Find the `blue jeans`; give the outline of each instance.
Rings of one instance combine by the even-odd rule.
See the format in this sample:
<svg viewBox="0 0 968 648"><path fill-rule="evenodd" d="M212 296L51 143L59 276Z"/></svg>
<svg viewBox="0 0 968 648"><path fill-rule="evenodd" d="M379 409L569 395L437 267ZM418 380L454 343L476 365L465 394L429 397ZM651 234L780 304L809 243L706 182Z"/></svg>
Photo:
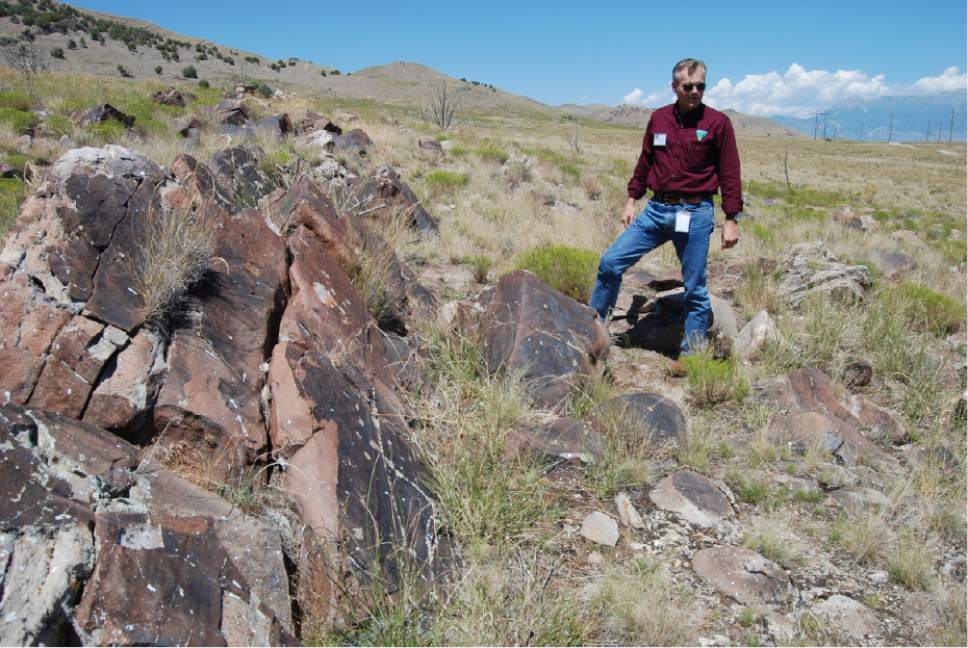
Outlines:
<svg viewBox="0 0 968 648"><path fill-rule="evenodd" d="M621 285L623 273L645 254L671 240L681 264L685 291L683 296L686 315L681 352L686 355L697 350L705 341L711 318L711 303L706 285L707 281L706 269L710 237L714 228L714 209L711 201L704 201L696 205L672 205L650 200L637 218L606 251L601 258L596 283L589 305L604 319L614 307ZM675 214L683 209L690 213L689 233L675 233Z"/></svg>

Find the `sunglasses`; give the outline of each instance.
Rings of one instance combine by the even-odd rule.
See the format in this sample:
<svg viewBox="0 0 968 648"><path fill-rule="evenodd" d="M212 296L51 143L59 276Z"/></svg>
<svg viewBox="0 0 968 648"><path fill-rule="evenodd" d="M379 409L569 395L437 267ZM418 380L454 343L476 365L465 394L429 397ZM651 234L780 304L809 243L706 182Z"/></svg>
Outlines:
<svg viewBox="0 0 968 648"><path fill-rule="evenodd" d="M701 92L704 92L706 85L705 83L683 83L680 87L686 92L691 92L696 89Z"/></svg>

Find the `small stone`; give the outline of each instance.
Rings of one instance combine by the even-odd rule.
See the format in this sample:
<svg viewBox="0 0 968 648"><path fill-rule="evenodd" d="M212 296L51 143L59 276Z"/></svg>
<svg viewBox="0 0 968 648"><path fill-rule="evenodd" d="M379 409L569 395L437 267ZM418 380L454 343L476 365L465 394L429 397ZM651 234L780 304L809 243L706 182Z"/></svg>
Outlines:
<svg viewBox="0 0 968 648"><path fill-rule="evenodd" d="M634 551L641 551L646 549L647 545L637 542L628 543L628 547Z"/></svg>
<svg viewBox="0 0 968 648"><path fill-rule="evenodd" d="M596 511L585 517L581 527L580 534L588 540L595 543L605 545L611 547L615 547L619 538L619 531L617 522L606 514Z"/></svg>
<svg viewBox="0 0 968 648"><path fill-rule="evenodd" d="M615 496L615 503L618 510L621 521L625 526L638 529L644 529L645 525L640 515L634 506L628 494L623 491L619 493Z"/></svg>
<svg viewBox="0 0 968 648"><path fill-rule="evenodd" d="M600 552L594 551L589 554L586 559L586 562L592 565L601 565L604 561L604 556Z"/></svg>
<svg viewBox="0 0 968 648"><path fill-rule="evenodd" d="M889 579L889 575L887 571L883 570L874 570L867 574L868 578L872 583L877 584L884 584L888 583Z"/></svg>
<svg viewBox="0 0 968 648"><path fill-rule="evenodd" d="M836 594L813 606L813 611L817 616L825 619L832 625L832 630L844 633L854 640L863 640L876 630L878 623L877 616L868 607L857 601L846 596Z"/></svg>
<svg viewBox="0 0 968 648"><path fill-rule="evenodd" d="M726 518L733 516L732 494L724 484L709 479L697 473L685 470L677 472L663 479L650 494L650 499L658 508L679 514L689 523L702 527L715 527Z"/></svg>

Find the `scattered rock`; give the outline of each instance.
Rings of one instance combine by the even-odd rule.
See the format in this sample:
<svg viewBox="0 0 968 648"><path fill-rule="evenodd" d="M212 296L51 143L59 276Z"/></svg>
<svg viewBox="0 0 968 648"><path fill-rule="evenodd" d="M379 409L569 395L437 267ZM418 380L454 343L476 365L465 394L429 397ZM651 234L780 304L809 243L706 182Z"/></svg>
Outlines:
<svg viewBox="0 0 968 648"><path fill-rule="evenodd" d="M351 154L360 157L365 158L374 146L373 142L363 130L357 128L344 133L335 135L332 141L332 146L334 150L346 154Z"/></svg>
<svg viewBox="0 0 968 648"><path fill-rule="evenodd" d="M81 127L85 127L110 121L116 121L122 124L126 128L133 128L135 121L135 117L126 114L117 109L109 104L105 103L74 114L74 118Z"/></svg>
<svg viewBox="0 0 968 648"><path fill-rule="evenodd" d="M573 418L550 415L541 417L528 426L515 428L509 433L506 445L506 455L513 457L525 452L529 452L541 458L562 459L569 461L579 461L583 463L593 463L601 457L601 445L597 434L584 422Z"/></svg>
<svg viewBox="0 0 968 648"><path fill-rule="evenodd" d="M244 146L235 146L220 150L213 154L206 165L220 185L228 191L230 198L230 211L234 213L244 208L252 208L257 206L261 198L269 193L275 187L260 169L259 160L254 151Z"/></svg>
<svg viewBox="0 0 968 648"><path fill-rule="evenodd" d="M910 248L918 250L920 252L930 252L930 248L914 231L903 229L899 229L891 233L890 238Z"/></svg>
<svg viewBox="0 0 968 648"><path fill-rule="evenodd" d="M779 565L748 549L730 546L720 546L699 550L693 558L693 567L698 576L724 594L744 605L776 604L785 605L796 599L797 592L788 575Z"/></svg>
<svg viewBox="0 0 968 648"><path fill-rule="evenodd" d="M266 117L256 122L253 126L256 130L260 130L268 134L282 137L290 134L293 130L293 126L288 114L283 113Z"/></svg>
<svg viewBox="0 0 968 648"><path fill-rule="evenodd" d="M660 481L650 493L650 499L658 508L679 514L688 522L701 527L710 528L718 526L723 520L734 515L732 494L725 484L711 480L693 471L686 470L676 472Z"/></svg>
<svg viewBox="0 0 968 648"><path fill-rule="evenodd" d="M238 126L242 126L249 122L250 115L248 107L240 100L232 98L224 98L216 105L214 110L216 119L219 123Z"/></svg>
<svg viewBox="0 0 968 648"><path fill-rule="evenodd" d="M586 558L586 563L593 565L600 565L604 563L604 556L600 552L594 551L589 554Z"/></svg>
<svg viewBox="0 0 968 648"><path fill-rule="evenodd" d="M303 116L297 119L294 125L295 134L301 135L321 131L326 131L338 136L343 130L327 117L308 111Z"/></svg>
<svg viewBox="0 0 968 648"><path fill-rule="evenodd" d="M595 511L585 517L581 525L580 534L589 541L611 547L615 547L619 538L619 531L617 522L609 516L601 512Z"/></svg>
<svg viewBox="0 0 968 648"><path fill-rule="evenodd" d="M878 271L882 273L887 279L896 279L911 272L916 269L917 265L914 259L909 255L903 253L881 250L874 250L869 253L867 257Z"/></svg>
<svg viewBox="0 0 968 648"><path fill-rule="evenodd" d="M866 386L870 384L873 374L873 369L870 363L861 360L849 362L844 368L841 380L847 387L854 388Z"/></svg>
<svg viewBox="0 0 968 648"><path fill-rule="evenodd" d="M197 138L200 134L203 127L203 122L195 116L187 116L179 119L174 123L174 129L182 138Z"/></svg>
<svg viewBox="0 0 968 648"><path fill-rule="evenodd" d="M834 594L828 598L812 606L812 612L830 624L829 629L835 634L844 634L854 641L861 643L876 632L879 622L873 611L861 603L849 597L838 594Z"/></svg>
<svg viewBox="0 0 968 648"><path fill-rule="evenodd" d="M765 344L770 341L776 341L779 337L779 332L773 320L767 311L763 310L747 323L739 333L736 338L733 349L736 354L745 359L756 360Z"/></svg>
<svg viewBox="0 0 968 648"><path fill-rule="evenodd" d="M418 145L420 149L443 155L444 151L441 143L436 140L430 139L419 139Z"/></svg>
<svg viewBox="0 0 968 648"><path fill-rule="evenodd" d="M864 266L849 266L838 262L820 240L814 243L797 244L793 247L784 262L785 273L778 289L791 305L796 306L812 295L823 294L838 300L848 302L863 301L872 283L872 278L868 269Z"/></svg>
<svg viewBox="0 0 968 648"><path fill-rule="evenodd" d="M615 497L615 503L621 520L624 525L631 528L640 529L645 528L645 524L641 516L636 509L627 493L623 492L618 493Z"/></svg>
<svg viewBox="0 0 968 648"><path fill-rule="evenodd" d="M433 233L438 231L438 224L436 219L422 206L410 187L400 179L396 172L389 166L381 165L363 183L364 192L361 198L365 203L369 219L376 219L383 225L387 224L395 218L405 217L409 226L422 233Z"/></svg>
<svg viewBox="0 0 968 648"><path fill-rule="evenodd" d="M670 400L653 393L635 393L617 397L598 406L592 413L590 417L596 427L611 425L626 425L641 431L644 440L653 445L656 449L664 447L677 447L685 443L687 436L687 427L685 417L677 405Z"/></svg>
<svg viewBox="0 0 968 648"><path fill-rule="evenodd" d="M160 104L172 106L185 107L189 102L193 101L197 98L191 93L183 92L173 87L169 87L152 94L152 100Z"/></svg>
<svg viewBox="0 0 968 648"><path fill-rule="evenodd" d="M872 583L881 585L886 584L889 582L890 577L888 572L884 570L875 570L868 573L867 576Z"/></svg>
<svg viewBox="0 0 968 648"><path fill-rule="evenodd" d="M864 437L878 440L904 438L907 433L902 424L886 411L879 408L860 395L846 396L838 391L832 381L819 368L796 369L785 377L755 384L754 389L757 398L770 404L784 413L773 418L770 424L770 431L776 441L792 444L795 450L801 453L816 443L823 443L824 447L848 465L854 465L863 458L877 463L889 460L883 451Z"/></svg>
<svg viewBox="0 0 968 648"><path fill-rule="evenodd" d="M830 498L845 510L853 514L858 514L868 510L887 510L891 504L890 499L879 491L862 486L851 486L838 489L830 493Z"/></svg>
<svg viewBox="0 0 968 648"><path fill-rule="evenodd" d="M608 340L592 309L550 288L530 272L519 270L503 276L488 297L481 331L486 365L490 372L502 371L521 372L524 385L537 407L554 408L585 382L595 366L607 356Z"/></svg>

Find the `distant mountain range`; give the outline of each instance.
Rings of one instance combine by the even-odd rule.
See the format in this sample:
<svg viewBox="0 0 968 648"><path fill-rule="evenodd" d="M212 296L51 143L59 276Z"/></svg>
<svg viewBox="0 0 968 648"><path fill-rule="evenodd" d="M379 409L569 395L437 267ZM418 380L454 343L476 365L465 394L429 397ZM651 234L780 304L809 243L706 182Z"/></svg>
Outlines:
<svg viewBox="0 0 968 648"><path fill-rule="evenodd" d="M932 95L912 95L886 96L871 100L852 99L843 101L813 117L801 119L793 117L773 116L771 120L791 127L811 137L816 133L817 138L844 139L871 141L938 141L947 142L950 129L953 141L966 141L966 94L962 90Z"/></svg>

